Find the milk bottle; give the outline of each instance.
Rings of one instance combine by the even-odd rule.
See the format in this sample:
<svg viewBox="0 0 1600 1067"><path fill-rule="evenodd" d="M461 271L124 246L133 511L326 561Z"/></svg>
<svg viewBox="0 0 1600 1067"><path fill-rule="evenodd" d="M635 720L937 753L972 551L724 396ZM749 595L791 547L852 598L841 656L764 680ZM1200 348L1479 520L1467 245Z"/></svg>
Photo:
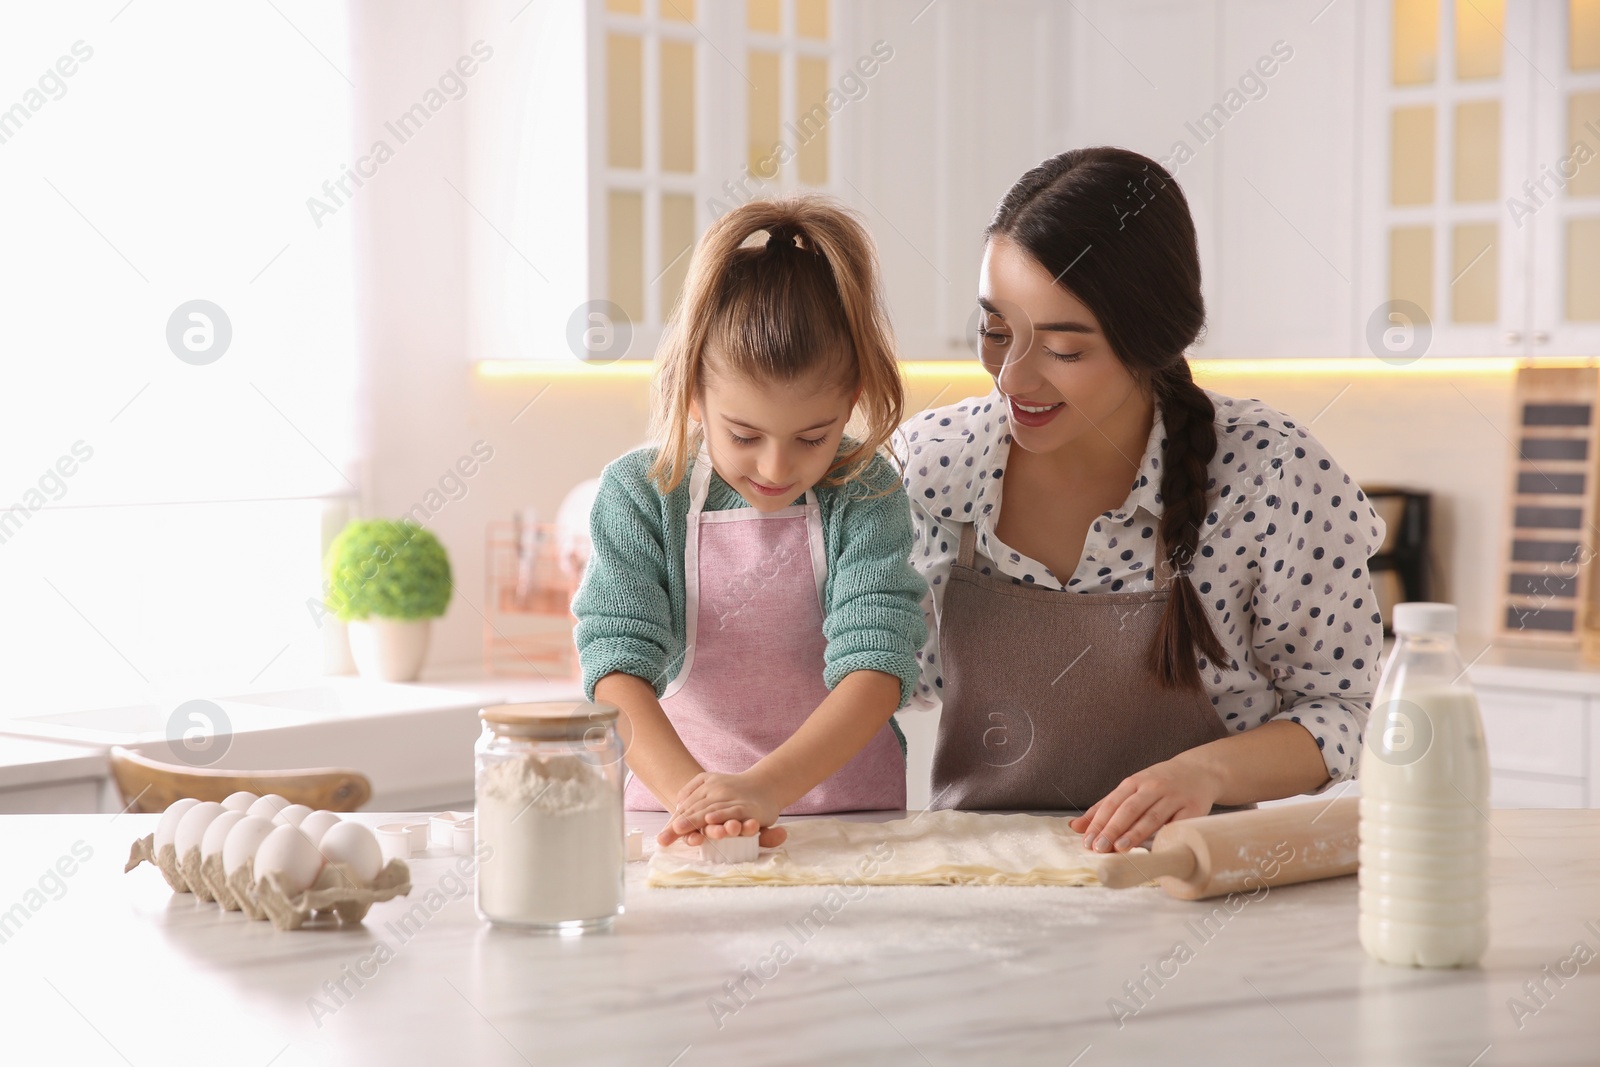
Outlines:
<svg viewBox="0 0 1600 1067"><path fill-rule="evenodd" d="M1416 602L1396 605L1392 616L1397 642L1382 672L1365 733L1360 765L1359 939L1372 957L1390 964L1433 967L1472 965L1488 947L1488 764L1480 713L1455 644L1457 613L1454 605Z"/></svg>

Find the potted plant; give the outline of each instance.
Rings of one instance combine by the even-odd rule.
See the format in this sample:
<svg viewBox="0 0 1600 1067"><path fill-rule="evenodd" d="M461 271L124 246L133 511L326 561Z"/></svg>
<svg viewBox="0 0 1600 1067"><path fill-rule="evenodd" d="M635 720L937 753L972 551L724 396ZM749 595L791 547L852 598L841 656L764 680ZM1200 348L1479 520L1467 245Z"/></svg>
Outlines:
<svg viewBox="0 0 1600 1067"><path fill-rule="evenodd" d="M326 606L347 625L352 656L362 678L394 682L413 681L419 676L427 650L431 619L444 613L452 594L452 578L447 553L433 533L411 522L378 519L350 521L331 543L324 560Z"/></svg>

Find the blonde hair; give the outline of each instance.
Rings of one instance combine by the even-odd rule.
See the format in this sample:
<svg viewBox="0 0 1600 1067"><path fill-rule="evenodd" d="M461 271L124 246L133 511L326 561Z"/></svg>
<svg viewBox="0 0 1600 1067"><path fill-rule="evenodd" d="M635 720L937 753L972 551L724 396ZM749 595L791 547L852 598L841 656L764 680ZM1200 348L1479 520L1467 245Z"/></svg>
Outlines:
<svg viewBox="0 0 1600 1067"><path fill-rule="evenodd" d="M708 352L715 352L715 371L764 382L792 382L818 371L834 371L843 390L861 389L856 406L864 430L849 439L821 484L838 486L858 477L903 420L904 389L881 289L875 249L865 229L847 208L832 198L809 194L746 203L722 216L707 229L695 251L674 316L659 347L652 399L652 420L659 449L650 473L660 492L670 492L684 478L691 456L699 450L703 430L691 426L690 401L704 396ZM746 245L751 237L765 232L765 245Z"/></svg>

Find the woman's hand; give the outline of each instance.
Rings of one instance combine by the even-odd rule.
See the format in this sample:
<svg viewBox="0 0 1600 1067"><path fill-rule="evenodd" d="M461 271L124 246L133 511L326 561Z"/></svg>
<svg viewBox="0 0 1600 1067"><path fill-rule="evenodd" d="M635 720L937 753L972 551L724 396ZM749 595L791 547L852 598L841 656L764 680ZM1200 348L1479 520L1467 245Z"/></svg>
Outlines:
<svg viewBox="0 0 1600 1067"><path fill-rule="evenodd" d="M680 838L690 845L700 844L706 838L717 839L733 836L758 834L761 846L772 848L787 838L787 830L773 826L784 807L766 776L753 769L737 774L701 772L687 782L677 795L673 817L657 839L660 844L667 845Z"/></svg>
<svg viewBox="0 0 1600 1067"><path fill-rule="evenodd" d="M1085 833L1085 847L1095 852L1126 851L1148 840L1160 827L1173 820L1207 815L1221 791L1221 784L1211 769L1196 759L1184 759L1185 753L1131 775L1081 815L1068 821L1072 830Z"/></svg>

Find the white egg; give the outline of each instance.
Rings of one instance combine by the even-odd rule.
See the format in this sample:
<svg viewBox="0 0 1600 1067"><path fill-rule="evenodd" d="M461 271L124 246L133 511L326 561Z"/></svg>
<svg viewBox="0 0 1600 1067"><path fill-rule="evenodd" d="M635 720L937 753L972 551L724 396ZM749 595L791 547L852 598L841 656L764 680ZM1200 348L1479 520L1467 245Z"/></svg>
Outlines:
<svg viewBox="0 0 1600 1067"><path fill-rule="evenodd" d="M344 821L324 832L318 847L326 861L347 864L357 880L363 883L371 883L384 866L382 851L375 835L369 827L356 822Z"/></svg>
<svg viewBox="0 0 1600 1067"><path fill-rule="evenodd" d="M225 810L207 825L201 844L201 856L203 860L222 851L227 837L233 826L248 817L242 810Z"/></svg>
<svg viewBox="0 0 1600 1067"><path fill-rule="evenodd" d="M304 804L290 804L279 811L274 820L278 825L291 825L298 826L313 810Z"/></svg>
<svg viewBox="0 0 1600 1067"><path fill-rule="evenodd" d="M320 809L311 812L303 818L298 825L301 830L314 845L318 844L327 830L341 821L337 815L330 811Z"/></svg>
<svg viewBox="0 0 1600 1067"><path fill-rule="evenodd" d="M220 803L225 809L246 812L259 799L258 795L248 791L241 790L231 794Z"/></svg>
<svg viewBox="0 0 1600 1067"><path fill-rule="evenodd" d="M270 874L276 874L280 887L286 895L295 896L305 891L315 882L324 864L323 856L296 826L277 826L261 843L255 857L254 875L258 884Z"/></svg>
<svg viewBox="0 0 1600 1067"><path fill-rule="evenodd" d="M280 811L290 805L287 799L277 794L268 794L258 798L246 810L249 815L270 819L275 818Z"/></svg>
<svg viewBox="0 0 1600 1067"><path fill-rule="evenodd" d="M198 848L210 823L224 811L220 803L214 802L201 802L189 808L180 820L174 835L174 845L177 856L181 859L192 848Z"/></svg>
<svg viewBox="0 0 1600 1067"><path fill-rule="evenodd" d="M234 825L223 843L224 873L230 875L247 861L253 859L261 843L276 827L269 819L248 815Z"/></svg>
<svg viewBox="0 0 1600 1067"><path fill-rule="evenodd" d="M165 845L173 843L178 824L189 809L197 805L199 801L193 798L184 798L176 801L165 810L154 833L154 845L157 852Z"/></svg>

